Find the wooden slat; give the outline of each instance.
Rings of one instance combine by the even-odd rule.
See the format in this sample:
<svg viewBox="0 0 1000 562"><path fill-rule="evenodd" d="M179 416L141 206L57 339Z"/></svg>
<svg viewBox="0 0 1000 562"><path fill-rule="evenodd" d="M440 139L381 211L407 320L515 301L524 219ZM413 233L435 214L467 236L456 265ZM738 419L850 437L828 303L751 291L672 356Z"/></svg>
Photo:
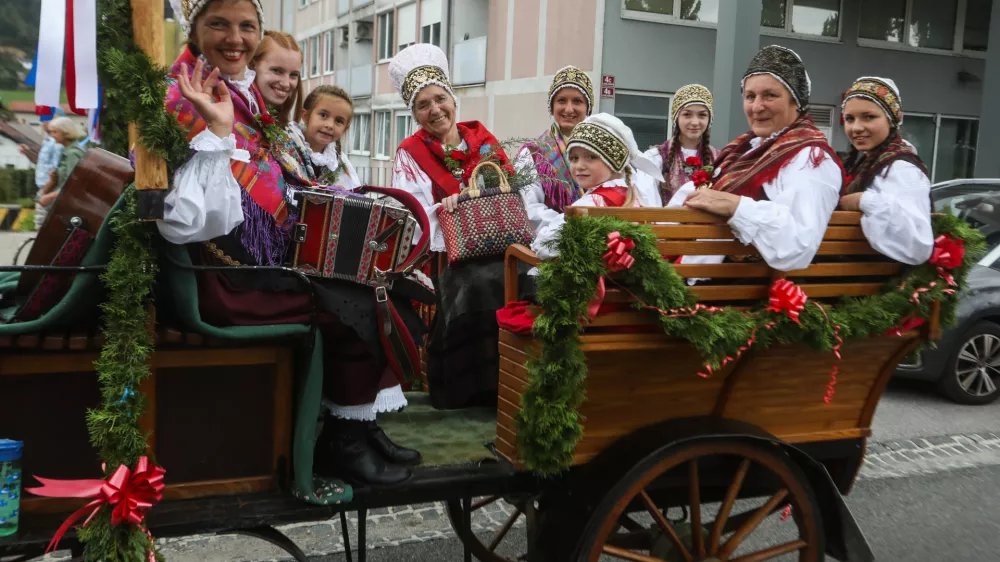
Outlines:
<svg viewBox="0 0 1000 562"><path fill-rule="evenodd" d="M625 310L599 314L588 326L593 327L632 326L650 324L654 322L656 318L656 312L647 310Z"/></svg>
<svg viewBox="0 0 1000 562"><path fill-rule="evenodd" d="M633 208L593 207L566 207L566 216L615 216L627 221L638 222L668 222L706 224L716 224L725 223L726 219L712 214L685 208Z"/></svg>
<svg viewBox="0 0 1000 562"><path fill-rule="evenodd" d="M657 250L663 255L669 256L692 255L714 255L737 256L759 256L759 253L753 245L745 245L737 241L657 241Z"/></svg>
<svg viewBox="0 0 1000 562"><path fill-rule="evenodd" d="M820 245L817 255L874 255L878 252L873 249L867 241L823 241Z"/></svg>
<svg viewBox="0 0 1000 562"><path fill-rule="evenodd" d="M851 226L860 225L860 221L863 213L852 211L835 211L832 216L829 224L837 226Z"/></svg>
<svg viewBox="0 0 1000 562"><path fill-rule="evenodd" d="M893 262L878 263L851 262L847 263L822 263L810 265L807 269L788 272L788 277L844 277L867 276L889 276L897 274L902 270L902 264Z"/></svg>
<svg viewBox="0 0 1000 562"><path fill-rule="evenodd" d="M764 284L760 285L702 285L691 287L690 291L704 301L753 300L767 299L769 292L769 285ZM809 298L823 298L845 296L866 296L876 294L883 288L883 283L845 283L841 284L798 284Z"/></svg>
<svg viewBox="0 0 1000 562"><path fill-rule="evenodd" d="M26 334L16 337L16 347L24 349L37 348L41 342L40 336L33 334Z"/></svg>
<svg viewBox="0 0 1000 562"><path fill-rule="evenodd" d="M729 225L701 225L679 224L677 225L656 225L650 226L654 234L658 239L672 240L693 239L731 239L735 238ZM867 240L860 226L830 226L825 231L824 240L828 241L851 240Z"/></svg>
<svg viewBox="0 0 1000 562"><path fill-rule="evenodd" d="M755 277L766 278L770 276L770 269L766 263L729 263L725 264L707 264L703 265L695 264L681 264L672 266L678 274L685 278L757 278Z"/></svg>

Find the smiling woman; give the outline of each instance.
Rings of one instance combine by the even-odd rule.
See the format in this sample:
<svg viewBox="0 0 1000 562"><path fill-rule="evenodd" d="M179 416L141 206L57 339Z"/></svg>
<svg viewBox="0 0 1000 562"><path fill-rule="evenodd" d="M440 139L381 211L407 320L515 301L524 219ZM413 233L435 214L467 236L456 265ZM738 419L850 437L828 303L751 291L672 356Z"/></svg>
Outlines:
<svg viewBox="0 0 1000 562"><path fill-rule="evenodd" d="M278 122L284 127L291 121L297 121L302 111L303 91L301 80L302 54L296 41L291 35L279 31L267 30L249 66L256 72L256 83L268 105L276 108Z"/></svg>

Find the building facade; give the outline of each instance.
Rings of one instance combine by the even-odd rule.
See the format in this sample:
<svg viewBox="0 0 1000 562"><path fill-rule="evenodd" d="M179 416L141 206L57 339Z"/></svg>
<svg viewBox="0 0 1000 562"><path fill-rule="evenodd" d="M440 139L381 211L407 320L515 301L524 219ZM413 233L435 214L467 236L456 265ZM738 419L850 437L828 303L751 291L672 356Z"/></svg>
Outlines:
<svg viewBox="0 0 1000 562"><path fill-rule="evenodd" d="M294 34L305 54L303 73L306 91L320 84L340 84L354 97L356 109L348 143L351 157L368 182L387 184L391 159L399 142L416 129L413 119L389 84L388 62L399 49L415 42L434 42L448 53L459 103L459 120L482 120L501 139L534 137L549 124L545 95L556 70L570 63L588 71L598 90L595 109L615 114L631 126L641 147L659 143L670 136L669 105L674 91L688 83L701 83L713 89L718 103L712 143L720 147L747 128L740 107L739 76L758 47L776 43L793 49L803 57L812 78L811 114L839 152L849 148L840 123L840 99L854 78L863 75L892 77L900 87L906 115L903 131L927 163L934 181L977 175L1000 177L1000 159L976 158L980 151L1000 149L1000 107L995 110L984 100L1000 98L1000 45L990 45L991 24L1000 36L1000 16L992 8L993 0L264 0L267 26Z"/></svg>

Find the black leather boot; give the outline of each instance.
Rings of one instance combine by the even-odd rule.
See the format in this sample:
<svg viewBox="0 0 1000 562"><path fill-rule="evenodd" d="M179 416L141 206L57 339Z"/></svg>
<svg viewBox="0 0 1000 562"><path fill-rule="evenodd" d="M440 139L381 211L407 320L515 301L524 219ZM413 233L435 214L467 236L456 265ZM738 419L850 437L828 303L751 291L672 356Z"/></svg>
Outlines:
<svg viewBox="0 0 1000 562"><path fill-rule="evenodd" d="M346 420L328 416L321 435L317 441L316 456L314 463L314 470L318 475L328 477L339 477L355 484L382 485L390 485L402 482L409 478L411 473L408 468L387 461L368 443L366 427L366 422L355 420Z"/></svg>
<svg viewBox="0 0 1000 562"><path fill-rule="evenodd" d="M365 422L365 428L368 444L388 461L401 465L412 466L418 465L422 459L421 455L418 451L400 446L391 441L388 437L375 421Z"/></svg>

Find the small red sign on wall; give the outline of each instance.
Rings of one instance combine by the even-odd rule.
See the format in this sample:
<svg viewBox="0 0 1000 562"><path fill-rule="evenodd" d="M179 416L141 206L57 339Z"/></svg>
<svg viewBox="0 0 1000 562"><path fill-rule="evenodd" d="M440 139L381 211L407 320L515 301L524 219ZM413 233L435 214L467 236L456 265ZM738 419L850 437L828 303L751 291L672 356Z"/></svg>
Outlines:
<svg viewBox="0 0 1000 562"><path fill-rule="evenodd" d="M615 98L615 89L612 85L612 87L601 87L601 98Z"/></svg>
<svg viewBox="0 0 1000 562"><path fill-rule="evenodd" d="M612 75L602 75L602 82L601 87L609 87L614 88L615 84L615 77Z"/></svg>

